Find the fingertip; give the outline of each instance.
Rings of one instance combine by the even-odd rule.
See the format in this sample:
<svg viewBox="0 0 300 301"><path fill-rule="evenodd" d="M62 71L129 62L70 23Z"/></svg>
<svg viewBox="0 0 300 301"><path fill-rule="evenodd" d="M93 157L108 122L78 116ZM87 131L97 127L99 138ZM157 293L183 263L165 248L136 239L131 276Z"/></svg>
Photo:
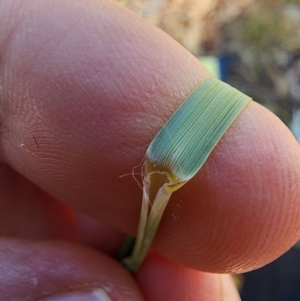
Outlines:
<svg viewBox="0 0 300 301"><path fill-rule="evenodd" d="M295 139L283 123L273 114L255 102L251 102L232 125L216 147L200 172L175 195L166 212L166 216L158 234L155 246L165 255L185 265L210 272L229 273L237 273L254 269L266 264L275 259L289 249L300 236L300 155L299 146Z"/></svg>

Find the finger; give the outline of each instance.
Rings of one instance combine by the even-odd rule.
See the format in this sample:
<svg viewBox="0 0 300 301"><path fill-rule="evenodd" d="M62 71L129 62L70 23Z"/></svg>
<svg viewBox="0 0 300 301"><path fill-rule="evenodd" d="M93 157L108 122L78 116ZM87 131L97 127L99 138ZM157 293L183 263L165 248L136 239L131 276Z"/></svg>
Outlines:
<svg viewBox="0 0 300 301"><path fill-rule="evenodd" d="M236 291L229 279L225 276L208 274L185 268L156 255L151 255L136 276L137 281L141 287L141 292L130 275L118 264L105 255L87 248L60 242L45 242L35 243L23 240L7 240L1 239L0 260L1 276L0 287L0 300L32 300L55 301L84 300L99 301L130 300L146 300L150 301L169 300L204 300L219 301L227 299L233 301L240 300Z"/></svg>
<svg viewBox="0 0 300 301"><path fill-rule="evenodd" d="M32 239L64 239L74 242L79 241L77 225L77 220L75 212L70 208L58 201L10 168L9 166L0 163L0 237L14 237Z"/></svg>
<svg viewBox="0 0 300 301"><path fill-rule="evenodd" d="M294 138L285 126L276 117L256 103L247 107L221 140L199 174L178 193L176 201L170 204L170 214L173 218L163 220L162 228L167 235L157 235L157 245L164 254L172 254L172 260L179 260L183 257L187 258L186 264L190 266L199 265L201 269L214 272L237 273L257 268L273 260L287 250L299 237L299 211L300 165L299 146ZM181 251L171 253L171 249L178 249L178 244ZM178 237L184 237L181 245L178 241Z"/></svg>
<svg viewBox="0 0 300 301"><path fill-rule="evenodd" d="M3 60L1 78L3 84L1 101L2 117L2 158L22 174L56 198L61 200L80 211L134 235L138 221L141 192L135 182L129 177L119 178L141 162L149 143L159 129L196 84L209 75L193 57L160 31L113 2L97 1L84 2L76 1L30 1L31 5L19 5L19 0L1 2L1 16L0 37L8 37L0 42ZM166 256L191 267L214 272L238 272L256 268L272 260L287 250L300 235L299 203L300 181L300 163L299 146L284 125L274 116L258 105L251 103L246 107L218 145L203 168L192 181L176 194L168 207L157 236L155 247Z"/></svg>
<svg viewBox="0 0 300 301"><path fill-rule="evenodd" d="M95 219L79 213L78 216L78 222L79 230L78 228L81 243L99 250L114 257L118 256L119 249L126 237L126 236L123 232L112 227Z"/></svg>
<svg viewBox="0 0 300 301"><path fill-rule="evenodd" d="M60 242L44 242L36 243L18 240L9 240L1 239L0 260L1 279L0 284L0 301L13 300L32 300L55 301L83 300L100 301L135 300L140 301L144 300L139 290L130 275L117 263L113 261L108 257L100 253L87 248Z"/></svg>
<svg viewBox="0 0 300 301"><path fill-rule="evenodd" d="M80 242L98 249L107 254L116 255L120 245L124 239L124 234L94 219L88 217L82 214L75 213L72 209L58 201L13 170L8 165L0 164L0 237L11 237L31 239L62 239L73 242Z"/></svg>
<svg viewBox="0 0 300 301"><path fill-rule="evenodd" d="M225 275L209 274L184 267L168 260L158 255L152 253L147 259L141 268L135 276L139 284L146 299L159 301L164 300L170 300L183 301L187 300L192 301L200 300L204 301L208 300L210 301L225 300L238 301L240 300L239 295L229 275Z"/></svg>

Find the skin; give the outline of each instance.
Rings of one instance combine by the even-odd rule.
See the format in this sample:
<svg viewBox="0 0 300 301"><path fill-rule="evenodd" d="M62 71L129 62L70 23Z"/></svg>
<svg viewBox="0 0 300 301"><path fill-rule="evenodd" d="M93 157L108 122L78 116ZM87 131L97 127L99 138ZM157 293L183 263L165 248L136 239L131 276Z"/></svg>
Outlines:
<svg viewBox="0 0 300 301"><path fill-rule="evenodd" d="M131 275L111 257L121 245L123 233L136 234L142 192L131 176L120 177L141 163L149 143L164 123L195 86L211 74L190 54L168 36L139 17L113 2L90 0L0 0L0 271L0 300L50 300L51 295L66 296L67 292L91 292L98 288L106 292L112 300L240 300L229 276L218 274L248 271L265 265L287 251L300 236L300 147L289 131L276 116L254 102L247 106L223 137L199 173L172 198L164 215L151 252L137 274Z"/></svg>

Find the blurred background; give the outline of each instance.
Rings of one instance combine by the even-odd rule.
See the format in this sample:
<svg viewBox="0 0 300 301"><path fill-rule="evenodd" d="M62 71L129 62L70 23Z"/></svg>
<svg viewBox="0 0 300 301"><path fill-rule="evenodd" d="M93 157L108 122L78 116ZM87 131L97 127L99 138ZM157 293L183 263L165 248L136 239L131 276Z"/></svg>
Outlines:
<svg viewBox="0 0 300 301"><path fill-rule="evenodd" d="M290 128L300 143L300 0L119 0L117 1L143 17L170 35L198 58L213 74L242 91L273 112ZM300 242L288 252L277 260L265 267L249 273L235 277L243 301L300 301Z"/></svg>

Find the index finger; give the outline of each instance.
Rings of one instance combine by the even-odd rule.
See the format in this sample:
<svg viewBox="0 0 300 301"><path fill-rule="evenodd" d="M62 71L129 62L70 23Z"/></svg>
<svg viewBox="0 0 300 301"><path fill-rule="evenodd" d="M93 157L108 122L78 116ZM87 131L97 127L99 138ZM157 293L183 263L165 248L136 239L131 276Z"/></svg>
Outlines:
<svg viewBox="0 0 300 301"><path fill-rule="evenodd" d="M136 232L141 200L141 191L131 177L119 177L131 172L132 168L140 164L150 141L173 112L195 86L210 75L195 58L165 34L145 21L113 2L105 1L27 1L1 1L0 7L1 83L2 160L52 195L76 209L132 234ZM214 272L240 272L258 267L272 260L287 250L300 235L299 203L300 181L300 157L299 146L286 127L272 114L257 104L251 103L245 109L224 136L209 158L202 170L182 190L175 194L165 213L154 247L170 258L191 267Z"/></svg>

